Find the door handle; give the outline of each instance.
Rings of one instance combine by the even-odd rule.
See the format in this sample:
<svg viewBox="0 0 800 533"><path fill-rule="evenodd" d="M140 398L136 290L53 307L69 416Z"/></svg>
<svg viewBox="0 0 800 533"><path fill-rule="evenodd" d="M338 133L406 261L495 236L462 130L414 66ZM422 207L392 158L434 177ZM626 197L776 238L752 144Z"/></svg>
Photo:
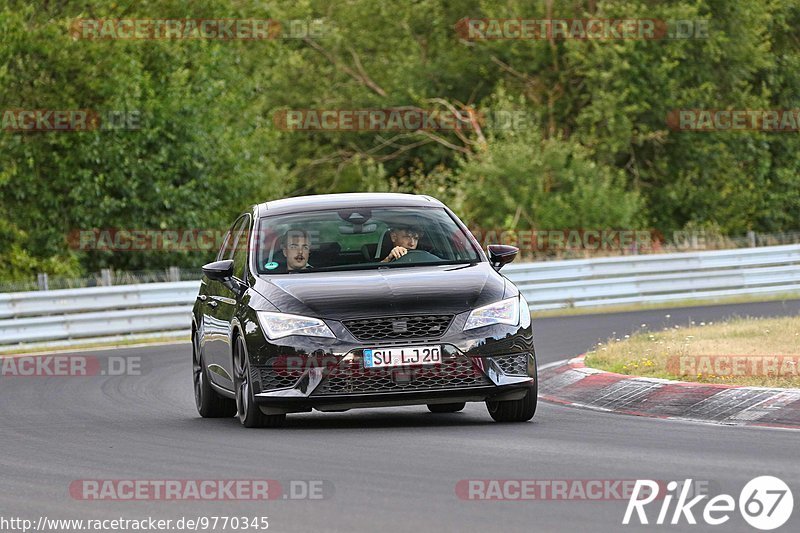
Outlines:
<svg viewBox="0 0 800 533"><path fill-rule="evenodd" d="M197 300L202 301L200 302L205 302L207 300L207 296L205 295L199 295L198 297L197 295Z"/></svg>

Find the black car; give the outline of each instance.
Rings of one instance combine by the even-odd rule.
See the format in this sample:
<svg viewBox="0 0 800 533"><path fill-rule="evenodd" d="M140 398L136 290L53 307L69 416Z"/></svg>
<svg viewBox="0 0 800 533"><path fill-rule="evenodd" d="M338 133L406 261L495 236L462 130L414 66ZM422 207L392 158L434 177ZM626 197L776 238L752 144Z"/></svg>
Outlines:
<svg viewBox="0 0 800 533"><path fill-rule="evenodd" d="M494 421L523 422L532 419L537 406L537 370L529 308L519 290L497 271L517 255L516 247L490 244L487 257L464 224L442 202L427 196L370 193L322 195L284 199L255 205L234 222L214 262L204 266L200 292L194 305L192 325L194 386L197 409L203 418L237 416L246 428L283 425L287 413L426 404L432 413L455 413L471 401L485 402Z"/></svg>

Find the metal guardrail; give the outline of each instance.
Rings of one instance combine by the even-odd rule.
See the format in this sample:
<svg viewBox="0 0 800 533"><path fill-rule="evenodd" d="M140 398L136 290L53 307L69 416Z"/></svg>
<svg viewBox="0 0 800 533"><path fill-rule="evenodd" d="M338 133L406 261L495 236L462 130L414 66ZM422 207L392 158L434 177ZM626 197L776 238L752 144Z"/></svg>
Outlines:
<svg viewBox="0 0 800 533"><path fill-rule="evenodd" d="M520 288L532 310L699 299L748 294L768 294L800 292L800 245L744 249L515 264L505 266L502 272ZM127 334L189 330L190 310L198 291L198 281L176 282L0 294L0 345L95 338Z"/></svg>
<svg viewBox="0 0 800 533"><path fill-rule="evenodd" d="M800 245L716 251L592 259L510 265L503 269L503 273L518 286L528 301L532 310L538 310L568 307L584 307L619 304L661 302L698 299L751 294L772 294L800 291Z"/></svg>
<svg viewBox="0 0 800 533"><path fill-rule="evenodd" d="M67 315L84 312L119 309L150 308L173 305L186 305L191 306L198 294L199 280L179 282L155 283L101 287L8 293L0 293L0 324L6 318L55 315ZM0 326L0 339L4 329Z"/></svg>

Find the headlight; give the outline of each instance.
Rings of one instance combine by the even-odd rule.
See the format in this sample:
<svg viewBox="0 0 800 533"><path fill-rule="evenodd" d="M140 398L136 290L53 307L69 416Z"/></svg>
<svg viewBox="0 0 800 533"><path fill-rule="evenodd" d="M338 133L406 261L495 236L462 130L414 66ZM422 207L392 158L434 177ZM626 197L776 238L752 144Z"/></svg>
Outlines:
<svg viewBox="0 0 800 533"><path fill-rule="evenodd" d="M324 337L335 338L335 336L328 326L321 319L295 315L263 311L258 311L257 314L262 327L268 338L273 340L292 335L298 335L316 337Z"/></svg>
<svg viewBox="0 0 800 533"><path fill-rule="evenodd" d="M490 325L499 324L517 325L519 322L519 297L515 296L510 298L481 307L472 311L469 316L463 329L467 330Z"/></svg>

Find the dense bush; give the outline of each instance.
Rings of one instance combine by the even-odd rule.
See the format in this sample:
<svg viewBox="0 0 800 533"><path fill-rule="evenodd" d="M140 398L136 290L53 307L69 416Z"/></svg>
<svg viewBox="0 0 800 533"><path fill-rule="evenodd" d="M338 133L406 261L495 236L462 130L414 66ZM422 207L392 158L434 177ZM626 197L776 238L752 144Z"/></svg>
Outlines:
<svg viewBox="0 0 800 533"><path fill-rule="evenodd" d="M56 133L1 133L0 138L0 267L4 278L28 277L38 271L67 274L107 267L134 269L171 265L197 266L208 254L75 252L66 243L69 231L84 228L222 228L248 203L299 194L369 190L413 191L433 194L451 205L472 225L510 228L655 227L663 232L706 224L731 235L754 231L783 231L800 227L800 141L796 133L687 133L668 130L665 116L675 108L743 109L796 108L800 74L800 45L793 32L800 22L800 8L790 0L738 3L725 0L690 0L664 3L611 0L541 3L425 0L384 4L367 0L340 2L174 1L84 2L7 2L0 15L0 109L73 109L132 110L142 114L139 130ZM458 132L282 132L272 123L275 111L297 108L383 108L396 106L519 111L533 118L526 128ZM81 40L70 36L70 23L79 18L233 18L322 19L334 23L332 32L316 38L261 41L171 41ZM464 16L472 17L708 19L707 39L598 41L463 41L453 27Z"/></svg>

